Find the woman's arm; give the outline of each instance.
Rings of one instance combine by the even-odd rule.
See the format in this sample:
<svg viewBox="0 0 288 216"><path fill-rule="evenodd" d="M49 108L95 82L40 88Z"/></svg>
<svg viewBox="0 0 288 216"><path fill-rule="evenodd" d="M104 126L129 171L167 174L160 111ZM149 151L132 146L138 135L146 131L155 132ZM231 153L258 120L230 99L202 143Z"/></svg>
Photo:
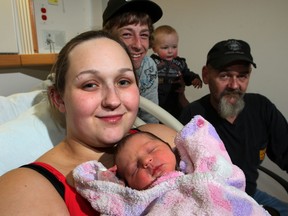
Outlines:
<svg viewBox="0 0 288 216"><path fill-rule="evenodd" d="M40 174L32 170L24 168L18 168L20 169L13 170L7 173L0 177L0 209L1 215L6 216L27 215L31 216L36 215L61 215L66 216L70 215L65 204L65 203L58 193L49 181Z"/></svg>

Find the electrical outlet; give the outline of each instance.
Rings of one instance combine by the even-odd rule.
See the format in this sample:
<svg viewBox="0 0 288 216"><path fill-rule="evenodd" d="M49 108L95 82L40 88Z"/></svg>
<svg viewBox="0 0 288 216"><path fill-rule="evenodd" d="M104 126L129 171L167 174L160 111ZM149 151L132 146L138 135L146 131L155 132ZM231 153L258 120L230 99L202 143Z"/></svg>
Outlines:
<svg viewBox="0 0 288 216"><path fill-rule="evenodd" d="M64 46L66 42L65 37L65 31L51 30L43 30L42 44L44 48L44 50L47 50L51 53L59 52L63 46Z"/></svg>

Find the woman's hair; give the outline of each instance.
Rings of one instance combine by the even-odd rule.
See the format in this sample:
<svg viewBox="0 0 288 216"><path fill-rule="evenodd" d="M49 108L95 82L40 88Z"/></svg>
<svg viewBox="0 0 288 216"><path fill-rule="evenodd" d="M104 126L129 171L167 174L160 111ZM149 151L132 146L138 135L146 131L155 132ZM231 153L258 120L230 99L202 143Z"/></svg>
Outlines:
<svg viewBox="0 0 288 216"><path fill-rule="evenodd" d="M138 84L137 76L134 68L130 54L124 43L115 36L110 33L106 31L100 30L93 30L84 32L71 39L61 50L58 55L55 63L52 68L51 72L49 76L52 82L52 86L48 87L48 96L50 104L52 108L52 115L61 125L65 127L65 122L64 117L55 107L53 101L51 101L51 95L55 93L55 91L62 96L63 96L65 88L66 82L66 75L70 65L69 59L69 55L73 48L82 43L89 40L100 38L107 38L112 40L116 42L121 45L129 57L133 67L134 75Z"/></svg>
<svg viewBox="0 0 288 216"><path fill-rule="evenodd" d="M70 53L73 49L75 47L83 42L93 39L102 38L107 38L112 40L115 41L121 45L126 52L130 59L131 60L129 52L126 47L125 44L116 37L109 33L105 31L101 30L92 30L80 34L73 38L63 47L58 55L57 62L53 65L51 73L52 73L54 78L53 83L55 90L62 94L64 93L65 85L65 80L67 72L69 68L69 55ZM135 73L134 71L135 78L136 77L137 77Z"/></svg>
<svg viewBox="0 0 288 216"><path fill-rule="evenodd" d="M129 25L138 24L143 25L147 25L149 30L150 36L150 40L151 38L151 36L154 30L153 23L150 17L147 13L136 11L129 11L131 12L126 12L115 16L108 20L103 27L103 31L104 30L113 34L117 36L117 29L118 29L124 26Z"/></svg>

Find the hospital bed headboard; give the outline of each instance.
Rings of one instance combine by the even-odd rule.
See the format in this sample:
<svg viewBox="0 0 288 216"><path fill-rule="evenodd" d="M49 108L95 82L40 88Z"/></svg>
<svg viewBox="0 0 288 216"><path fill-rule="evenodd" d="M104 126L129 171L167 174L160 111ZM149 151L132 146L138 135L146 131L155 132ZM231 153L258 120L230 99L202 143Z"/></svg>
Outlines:
<svg viewBox="0 0 288 216"><path fill-rule="evenodd" d="M143 109L147 112L151 114L155 117L161 122L166 125L172 128L177 131L181 130L183 126L178 120L165 110L161 107L147 99L141 96L140 97L140 103L139 107ZM141 119L138 116L134 124L137 127L144 124L146 123Z"/></svg>

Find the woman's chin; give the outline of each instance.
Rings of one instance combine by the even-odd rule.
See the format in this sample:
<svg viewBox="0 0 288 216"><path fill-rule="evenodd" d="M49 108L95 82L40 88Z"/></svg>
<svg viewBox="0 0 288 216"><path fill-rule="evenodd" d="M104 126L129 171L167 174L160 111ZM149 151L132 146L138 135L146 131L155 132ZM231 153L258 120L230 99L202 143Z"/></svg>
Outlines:
<svg viewBox="0 0 288 216"><path fill-rule="evenodd" d="M106 147L110 147L115 145L115 143L119 142L127 133L128 132L120 131L115 131L115 130L110 133L106 133L106 135L104 135L103 140L102 140L104 144Z"/></svg>

